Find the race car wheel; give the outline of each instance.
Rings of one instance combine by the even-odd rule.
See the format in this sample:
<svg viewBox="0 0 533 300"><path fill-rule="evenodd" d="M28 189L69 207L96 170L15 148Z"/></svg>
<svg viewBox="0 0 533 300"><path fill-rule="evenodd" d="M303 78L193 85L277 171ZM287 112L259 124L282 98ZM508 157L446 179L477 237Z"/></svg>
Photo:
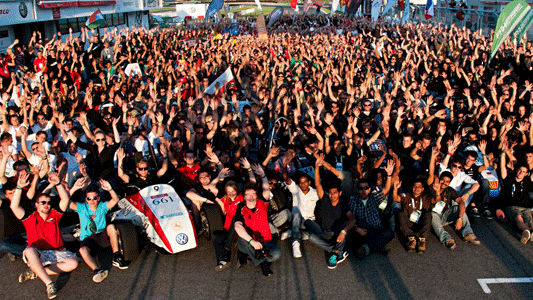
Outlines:
<svg viewBox="0 0 533 300"><path fill-rule="evenodd" d="M214 204L204 204L200 212L200 216L202 228L202 232L204 236L205 236L207 240L211 240L213 232L223 230L224 220L222 213L218 205Z"/></svg>
<svg viewBox="0 0 533 300"><path fill-rule="evenodd" d="M138 256L140 251L139 240L139 235L134 225L131 223L124 222L126 223L121 223L115 224L118 232L118 236L119 250L123 256L124 260L128 262L134 260Z"/></svg>

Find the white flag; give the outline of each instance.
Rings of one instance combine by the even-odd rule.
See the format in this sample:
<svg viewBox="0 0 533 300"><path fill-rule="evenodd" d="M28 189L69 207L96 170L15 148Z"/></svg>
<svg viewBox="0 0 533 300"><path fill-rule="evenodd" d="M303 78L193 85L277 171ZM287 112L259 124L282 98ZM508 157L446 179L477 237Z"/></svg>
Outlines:
<svg viewBox="0 0 533 300"><path fill-rule="evenodd" d="M399 1L397 0L388 0L386 5L381 15L383 16Z"/></svg>
<svg viewBox="0 0 533 300"><path fill-rule="evenodd" d="M204 92L204 94L210 94L210 95L216 92L217 90L216 86L218 82L218 89L225 88L224 81L226 84L228 83L234 79L234 77L230 68L228 66L228 69L213 82Z"/></svg>
<svg viewBox="0 0 533 300"><path fill-rule="evenodd" d="M410 0L405 0L405 9L404 9L402 18L401 22L404 24L409 22L410 18Z"/></svg>
<svg viewBox="0 0 533 300"><path fill-rule="evenodd" d="M339 0L333 0L332 5L330 16L333 16L334 13L337 9L339 4Z"/></svg>
<svg viewBox="0 0 533 300"><path fill-rule="evenodd" d="M371 12L371 19L373 23L377 22L381 8L382 4L382 0L373 0Z"/></svg>
<svg viewBox="0 0 533 300"><path fill-rule="evenodd" d="M260 11L262 11L262 9L261 5L260 0L255 0L256 3L258 7L259 12Z"/></svg>

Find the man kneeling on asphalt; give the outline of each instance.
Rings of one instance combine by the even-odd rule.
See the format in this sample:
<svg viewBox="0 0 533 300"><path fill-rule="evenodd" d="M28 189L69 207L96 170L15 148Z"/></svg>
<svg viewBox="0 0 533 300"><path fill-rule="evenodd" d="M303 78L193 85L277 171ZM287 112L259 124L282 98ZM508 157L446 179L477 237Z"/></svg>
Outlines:
<svg viewBox="0 0 533 300"><path fill-rule="evenodd" d="M86 193L85 202L81 203L70 202L69 208L78 213L80 220L80 234L81 246L79 251L84 261L94 273L93 277L93 281L98 283L104 280L108 274L108 270L99 268L94 255L102 250L111 246L113 253L113 266L122 269L126 269L127 265L119 251L118 242L118 232L113 224L106 225L106 213L118 203L119 197L106 180L100 179L100 185L103 190L109 192L111 196L111 200L106 202L100 202L98 190L89 188ZM87 178L81 178L76 181L71 193L83 187Z"/></svg>
<svg viewBox="0 0 533 300"><path fill-rule="evenodd" d="M21 220L26 230L27 236L28 246L23 253L23 259L28 265L30 269L19 275L19 283L39 277L46 286L47 290L48 299L54 299L57 295L57 287L55 282L53 282L50 276L57 275L61 273L70 272L77 268L78 264L75 254L65 249L59 225L61 218L63 214L51 208L51 199L49 195L45 194L41 194L37 196L35 206L37 210L33 212L25 210L20 204L23 189L30 184L29 179L29 174L27 173L20 176L10 206L15 216ZM64 212L68 207L69 203L69 195L61 183L57 173L49 173L49 181L51 185L55 186L60 198L59 209Z"/></svg>
<svg viewBox="0 0 533 300"><path fill-rule="evenodd" d="M272 243L272 237L267 214L267 210L269 203L258 199L257 191L255 185L256 184L248 183L244 186L243 192L245 203L240 205L235 216L235 230L238 236L238 249L249 256L253 265L260 265L264 276L271 276L273 273L270 268L271 262L278 260L281 256L281 251L277 246Z"/></svg>

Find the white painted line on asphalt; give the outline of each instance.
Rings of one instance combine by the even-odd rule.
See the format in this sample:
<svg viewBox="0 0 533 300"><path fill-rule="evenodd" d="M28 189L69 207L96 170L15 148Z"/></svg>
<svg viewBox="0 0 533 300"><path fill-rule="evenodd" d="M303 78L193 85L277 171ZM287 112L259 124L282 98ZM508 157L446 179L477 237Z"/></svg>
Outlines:
<svg viewBox="0 0 533 300"><path fill-rule="evenodd" d="M484 292L488 294L492 292L488 286L488 284L507 283L533 283L533 277L525 277L523 278L483 278L477 279L478 282L482 288Z"/></svg>

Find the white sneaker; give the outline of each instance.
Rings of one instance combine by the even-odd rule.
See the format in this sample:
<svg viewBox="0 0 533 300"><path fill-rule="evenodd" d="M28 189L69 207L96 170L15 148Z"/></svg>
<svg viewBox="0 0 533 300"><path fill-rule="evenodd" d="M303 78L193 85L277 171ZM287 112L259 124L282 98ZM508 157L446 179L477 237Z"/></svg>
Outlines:
<svg viewBox="0 0 533 300"><path fill-rule="evenodd" d="M293 257L296 258L301 258L302 256L300 248L300 242L298 241L294 241L292 245L293 249Z"/></svg>
<svg viewBox="0 0 533 300"><path fill-rule="evenodd" d="M284 231L281 235L280 240L282 240L282 241L287 239L291 237L292 237L292 233L290 229L286 231Z"/></svg>
<svg viewBox="0 0 533 300"><path fill-rule="evenodd" d="M521 239L521 243L524 244L525 244L530 240L531 236L530 232L529 230L525 230L522 232Z"/></svg>

